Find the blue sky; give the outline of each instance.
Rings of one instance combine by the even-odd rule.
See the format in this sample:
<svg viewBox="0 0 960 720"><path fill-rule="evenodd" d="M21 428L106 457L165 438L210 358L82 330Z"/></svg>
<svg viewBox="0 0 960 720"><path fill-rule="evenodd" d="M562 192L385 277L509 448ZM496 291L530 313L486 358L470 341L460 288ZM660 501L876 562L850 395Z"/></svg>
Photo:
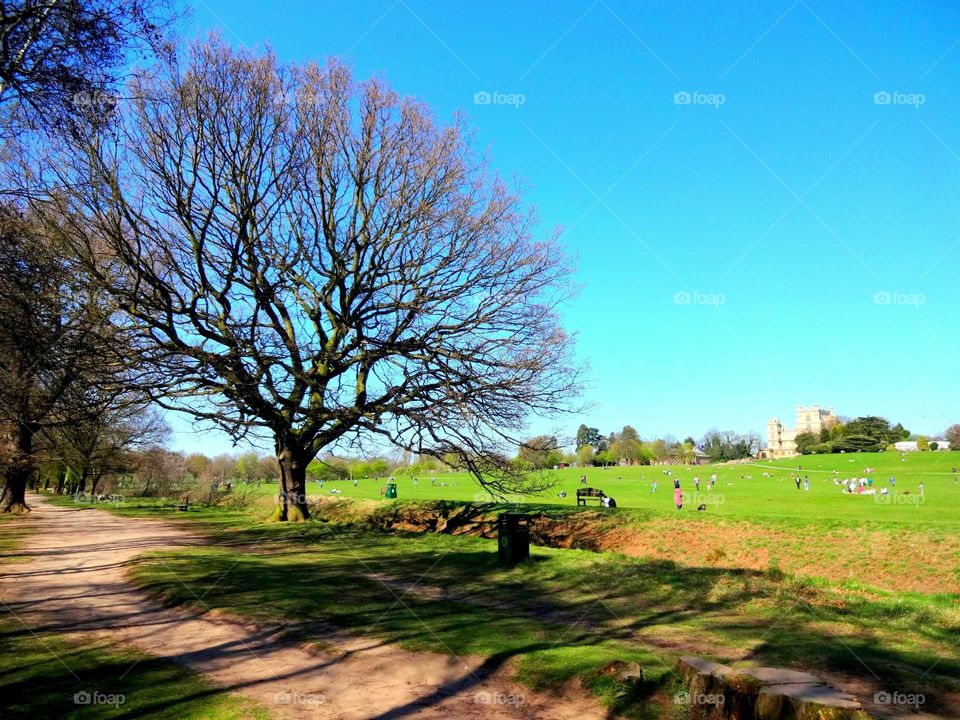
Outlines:
<svg viewBox="0 0 960 720"><path fill-rule="evenodd" d="M581 294L565 311L565 325L578 334L578 353L590 364L589 413L535 428L575 428L581 420L607 431L632 423L643 435L700 435L710 427L762 432L771 414L791 423L796 403L832 405L840 415L883 414L915 431L935 433L960 420L960 7L953 2L711 2L584 0L557 3L396 1L255 3L200 0L187 23L188 34L216 28L233 44L272 47L284 61L345 57L360 78L382 73L401 93L423 98L442 118L464 110L476 130L477 142L504 176L524 179L545 231L560 225L568 251L576 256ZM229 440L216 434L197 435L176 421L174 447L211 453L230 450ZM485 104L475 102L479 93L500 93Z"/></svg>

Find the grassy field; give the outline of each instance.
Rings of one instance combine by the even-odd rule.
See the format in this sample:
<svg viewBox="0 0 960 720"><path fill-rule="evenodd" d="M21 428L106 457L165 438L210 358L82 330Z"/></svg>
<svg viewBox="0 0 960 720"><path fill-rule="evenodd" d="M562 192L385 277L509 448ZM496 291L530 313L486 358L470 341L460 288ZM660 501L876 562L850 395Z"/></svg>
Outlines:
<svg viewBox="0 0 960 720"><path fill-rule="evenodd" d="M644 509L656 514L675 515L672 480L679 477L684 495L684 513L695 513L697 505L706 503L708 515L759 522L774 520L876 521L912 527L960 526L960 481L951 469L960 467L960 451L918 453L866 453L811 456L753 463L688 467L639 466L610 468L566 469L549 472L557 484L549 493L537 498L515 497L509 500L575 506L580 475L586 473L589 486L599 488L616 499L618 506ZM439 473L416 478L397 477L399 499L426 500L491 501L490 495L482 491L465 473ZM326 482L322 488L316 483L308 484L308 495L378 499L386 479L358 479L356 488L351 481ZM845 495L833 482L835 470L840 478L862 477L869 466L877 488L887 485L889 476L895 476L897 497ZM790 473L796 474L800 465L800 476L810 475L810 492L798 491ZM250 491L268 495L278 492L277 484L264 484ZM716 472L718 484L707 492L707 481ZM701 490L696 492L693 477L700 476ZM923 499L918 496L920 482L925 485ZM657 493L651 493L651 482L658 481ZM565 498L557 497L562 489L568 494ZM666 468L674 474L663 475Z"/></svg>
<svg viewBox="0 0 960 720"><path fill-rule="evenodd" d="M0 718L150 718L156 720L265 720L270 717L264 709L241 697L225 692L183 666L117 645L108 637L52 632L27 625L0 595ZM10 563L27 561L17 550L28 532L26 519L15 516L0 515L0 576ZM88 704L77 704L84 701L85 696L92 701Z"/></svg>
<svg viewBox="0 0 960 720"><path fill-rule="evenodd" d="M812 456L764 462L687 467L645 466L584 470L572 468L551 472L557 486L544 496L508 498L521 510L556 514L575 509L580 476L586 473L589 486L600 488L617 500L618 510L599 510L610 523L623 529L605 528L601 537L594 522L585 534L571 535L565 545L615 551L652 560L667 560L694 567L732 567L762 571L772 567L802 576L887 590L960 593L960 479L952 470L960 465L960 452L867 453ZM399 502L381 499L380 490L386 479L331 482L307 487L311 497L374 500L386 507L427 500L473 503L488 502L492 499L464 474L443 473L418 478L398 477ZM897 478L891 495L851 495L835 484L835 479L873 476L875 488L889 487L888 477ZM684 495L683 509L678 512L673 504L673 478L679 478ZM246 487L244 491L268 497L278 492L276 484L262 484L260 488ZM809 476L810 490L798 490L792 475ZM715 472L718 483L708 491L708 480ZM695 476L701 479L699 492L695 489ZM659 487L651 493L654 479Z"/></svg>
<svg viewBox="0 0 960 720"><path fill-rule="evenodd" d="M562 486L573 496L581 470L558 471L559 486L550 497L527 498L526 509L545 515L572 544L613 552L534 547L530 563L509 570L495 564L496 541L473 536L401 531L410 516L473 511L489 516L511 505L485 505L468 478L451 474L431 478L400 479L401 501L380 500L378 480L328 484L343 490L317 507L317 521L292 526L263 523L275 485L258 488L261 498L248 507L199 507L177 514L161 501L132 501L112 509L121 514L169 518L187 523L210 536L210 547L150 556L135 565L131 578L170 605L190 605L199 594L208 606L260 621L286 620L294 637L321 644L328 627L379 637L412 649L484 656L492 668L505 665L531 687L554 686L578 678L609 707L637 718L682 718L669 699L677 684L671 669L678 655L694 652L732 663L781 665L813 671L869 700L878 692L924 693L929 717L960 718L960 539L960 486L951 471L960 452L811 457L763 464L672 468L674 476L662 475L659 467L588 470L589 484L617 497L620 508L581 510L554 497ZM885 504L870 496L845 496L832 478L860 476L870 466L877 488L895 474L898 499ZM681 513L672 506L672 478L677 475L685 492L699 473L703 487L713 471L719 478L703 513L686 501ZM644 669L644 683L628 687L598 672L612 660L637 661ZM790 476L799 463L811 482L811 491L798 490ZM654 495L648 484L655 476L661 487Z"/></svg>

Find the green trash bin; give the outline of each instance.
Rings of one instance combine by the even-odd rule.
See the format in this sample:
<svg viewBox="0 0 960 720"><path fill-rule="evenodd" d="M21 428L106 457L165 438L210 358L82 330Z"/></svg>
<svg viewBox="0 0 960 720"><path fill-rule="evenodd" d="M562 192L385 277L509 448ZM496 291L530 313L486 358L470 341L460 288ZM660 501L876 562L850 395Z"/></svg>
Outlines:
<svg viewBox="0 0 960 720"><path fill-rule="evenodd" d="M519 513L501 513L498 517L498 559L500 564L511 566L529 560L530 533L529 528L530 515Z"/></svg>
<svg viewBox="0 0 960 720"><path fill-rule="evenodd" d="M395 499L398 497L397 486L396 482L387 482L385 496L388 499Z"/></svg>

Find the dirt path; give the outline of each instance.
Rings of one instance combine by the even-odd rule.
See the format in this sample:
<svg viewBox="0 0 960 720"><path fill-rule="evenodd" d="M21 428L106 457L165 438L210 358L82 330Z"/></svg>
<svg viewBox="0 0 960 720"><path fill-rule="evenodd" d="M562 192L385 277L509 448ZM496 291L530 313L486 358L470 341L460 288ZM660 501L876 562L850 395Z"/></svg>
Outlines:
<svg viewBox="0 0 960 720"><path fill-rule="evenodd" d="M495 659L408 652L373 638L317 638L330 643L329 650L318 652L288 642L277 630L202 613L164 608L125 581L125 568L135 556L148 551L204 544L205 540L171 524L150 520L122 518L99 510L78 511L54 506L35 496L30 499L33 511L27 521L33 526L21 553L29 562L6 565L0 575L0 600L34 631L108 634L112 639L188 666L224 687L258 701L277 717L334 718L342 720L412 718L532 718L554 720L604 718L607 714L584 692L572 689L562 696L533 692L509 681L509 672Z"/></svg>

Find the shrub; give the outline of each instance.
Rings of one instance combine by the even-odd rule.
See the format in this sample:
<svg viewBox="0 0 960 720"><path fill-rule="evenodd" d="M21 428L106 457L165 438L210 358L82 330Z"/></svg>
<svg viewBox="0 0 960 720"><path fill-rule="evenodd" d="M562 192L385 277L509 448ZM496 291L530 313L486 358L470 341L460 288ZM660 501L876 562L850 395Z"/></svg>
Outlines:
<svg viewBox="0 0 960 720"><path fill-rule="evenodd" d="M795 439L797 450L802 454L808 454L813 451L812 448L820 442L820 435L810 432L805 432L797 435Z"/></svg>
<svg viewBox="0 0 960 720"><path fill-rule="evenodd" d="M937 451L939 448L939 443L936 441L931 441L929 444L929 449L932 451Z"/></svg>
<svg viewBox="0 0 960 720"><path fill-rule="evenodd" d="M833 448L834 452L867 452L880 451L885 447L885 443L880 443L873 437L866 435L846 435L833 442Z"/></svg>

